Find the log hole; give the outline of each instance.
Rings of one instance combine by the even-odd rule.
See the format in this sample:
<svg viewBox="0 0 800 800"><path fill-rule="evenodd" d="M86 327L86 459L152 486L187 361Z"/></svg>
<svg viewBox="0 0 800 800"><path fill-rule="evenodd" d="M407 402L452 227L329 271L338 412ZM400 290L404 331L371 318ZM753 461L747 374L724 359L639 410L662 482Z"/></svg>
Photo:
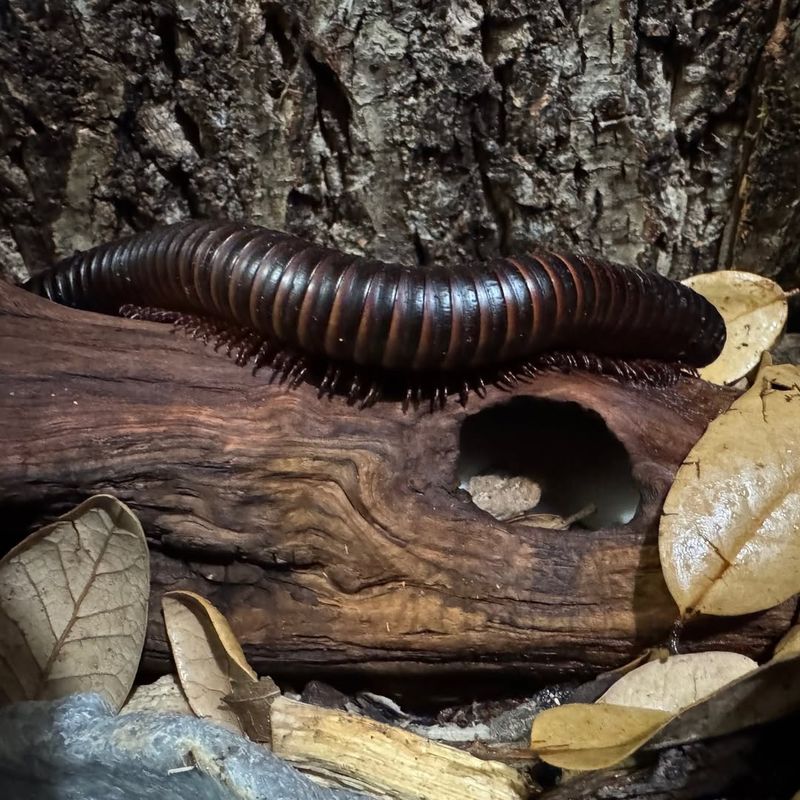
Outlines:
<svg viewBox="0 0 800 800"><path fill-rule="evenodd" d="M639 487L633 477L630 459L626 449L598 414L575 403L533 398L514 398L510 402L481 411L467 418L462 425L457 469L460 487L468 492L476 505L501 520L561 529L575 526L596 529L629 523L636 513L641 499Z"/></svg>

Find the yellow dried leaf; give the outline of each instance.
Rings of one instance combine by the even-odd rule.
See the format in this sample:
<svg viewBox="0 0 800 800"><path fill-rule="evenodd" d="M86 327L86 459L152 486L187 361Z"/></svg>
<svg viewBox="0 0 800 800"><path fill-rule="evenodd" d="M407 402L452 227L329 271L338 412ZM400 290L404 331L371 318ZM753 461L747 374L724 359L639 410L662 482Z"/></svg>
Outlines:
<svg viewBox="0 0 800 800"><path fill-rule="evenodd" d="M783 636L776 646L774 652L773 659L778 658L783 658L792 657L800 655L800 625L795 625Z"/></svg>
<svg viewBox="0 0 800 800"><path fill-rule="evenodd" d="M128 507L112 496L98 494L55 522L37 531L11 550L0 562L0 702L58 698L72 693L94 691L103 694L115 709L119 709L130 691L140 660L146 628L149 591L149 555L141 525Z"/></svg>
<svg viewBox="0 0 800 800"><path fill-rule="evenodd" d="M657 731L669 721L672 715L664 711L607 704L568 704L543 711L534 718L531 735L531 748L543 761L556 766L573 770L589 770L605 768L621 762L653 737Z"/></svg>
<svg viewBox="0 0 800 800"><path fill-rule="evenodd" d="M615 682L596 702L661 710L674 714L698 702L739 677L758 668L758 664L745 656L730 652L711 651L702 653L675 655L660 661L652 661L636 668Z"/></svg>
<svg viewBox="0 0 800 800"><path fill-rule="evenodd" d="M172 591L163 596L162 607L167 633L182 689L192 709L197 716L222 724L239 732L243 732L237 716L224 700L239 684L257 681L257 676L247 662L240 645L224 616L210 603L202 597L190 591Z"/></svg>
<svg viewBox="0 0 800 800"><path fill-rule="evenodd" d="M668 588L683 613L690 610L719 615L736 615L758 611L776 605L800 590L800 368L789 365L762 367L753 385L723 415L713 421L681 465L665 502L660 524L659 545L662 568Z"/></svg>
<svg viewBox="0 0 800 800"><path fill-rule="evenodd" d="M800 711L800 657L796 656L775 659L723 687L708 698L684 710L667 724L654 738L652 744L656 746L677 744L721 736L787 716Z"/></svg>
<svg viewBox="0 0 800 800"><path fill-rule="evenodd" d="M531 745L544 761L567 769L580 770L604 768L618 763L640 748L661 747L726 735L748 727L759 725L800 711L800 653L777 658L731 681L706 697L674 714L664 711L598 703L594 705L573 704L550 709L539 714L533 721Z"/></svg>
<svg viewBox="0 0 800 800"><path fill-rule="evenodd" d="M727 337L723 351L714 362L700 370L701 377L709 382L725 385L731 384L748 374L758 365L761 353L772 348L776 343L786 323L788 308L785 294L779 285L767 278L752 273L732 270L724 270L716 272L698 275L686 279L684 283L706 298L718 309L726 323Z"/></svg>

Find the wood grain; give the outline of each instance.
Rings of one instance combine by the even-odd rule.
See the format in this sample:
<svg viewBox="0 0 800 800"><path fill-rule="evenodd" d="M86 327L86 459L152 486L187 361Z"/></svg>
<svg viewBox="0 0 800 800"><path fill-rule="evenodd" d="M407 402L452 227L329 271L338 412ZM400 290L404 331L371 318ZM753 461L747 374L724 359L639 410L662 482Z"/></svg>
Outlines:
<svg viewBox="0 0 800 800"><path fill-rule="evenodd" d="M456 472L461 424L480 410L507 402L511 394L497 390L464 409L453 402L434 416L422 410L404 415L398 405L382 404L362 412L339 399L319 401L311 386L287 391L167 327L74 311L0 284L0 501L6 538L98 491L116 494L140 515L151 547L152 573L151 617L146 649L150 666L166 669L168 649L159 610L163 591L186 587L207 597L225 612L256 669L289 676L356 673L362 678L485 676L546 679L618 666L647 646L664 643L677 614L660 573L656 543L658 512L676 468L708 422L731 402L733 394L690 379L669 390L638 389L598 377L546 375L512 394L578 403L597 412L627 448L643 502L631 524L594 531L554 531L500 523L475 507L459 486ZM681 642L687 649L730 648L758 657L789 627L792 603L762 614L719 621L702 620L685 630Z"/></svg>

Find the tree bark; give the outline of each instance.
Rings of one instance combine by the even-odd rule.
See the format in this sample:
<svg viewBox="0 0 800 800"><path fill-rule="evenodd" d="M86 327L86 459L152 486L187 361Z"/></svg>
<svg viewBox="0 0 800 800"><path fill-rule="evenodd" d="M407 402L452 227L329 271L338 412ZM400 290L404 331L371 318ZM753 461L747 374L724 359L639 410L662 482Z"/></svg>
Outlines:
<svg viewBox="0 0 800 800"><path fill-rule="evenodd" d="M423 409L405 414L395 402L360 410L341 399L319 400L311 385L287 391L165 326L75 311L0 284L0 503L6 530L17 530L99 491L116 494L141 517L152 553L152 603L147 652L151 664L164 669L168 656L159 607L163 591L183 587L202 593L226 613L257 670L279 676L352 672L412 677L493 675L542 680L618 666L648 646L664 644L678 613L661 576L657 544L659 509L679 464L707 424L731 402L734 393L688 378L672 389L637 388L596 376L546 374L510 393L493 388L485 399L472 398L466 409L452 402L435 414ZM476 507L459 487L458 468L465 426L489 409L501 409L526 397L577 404L598 414L626 449L642 501L630 524L558 531L499 522ZM792 601L763 614L692 624L681 637L682 648L726 647L761 657L790 623ZM607 464L577 450L568 453L576 478L587 464L602 475ZM558 461L564 428L546 443L548 460Z"/></svg>
<svg viewBox="0 0 800 800"><path fill-rule="evenodd" d="M764 272L795 286L800 241L798 140L800 32L797 0L727 0L701 5L683 0L459 0L452 2L361 0L242 1L166 0L161 3L0 0L0 269L18 277L72 251L129 231L192 215L240 217L379 258L417 263L454 262L526 249L534 242L588 251L680 276L728 265Z"/></svg>

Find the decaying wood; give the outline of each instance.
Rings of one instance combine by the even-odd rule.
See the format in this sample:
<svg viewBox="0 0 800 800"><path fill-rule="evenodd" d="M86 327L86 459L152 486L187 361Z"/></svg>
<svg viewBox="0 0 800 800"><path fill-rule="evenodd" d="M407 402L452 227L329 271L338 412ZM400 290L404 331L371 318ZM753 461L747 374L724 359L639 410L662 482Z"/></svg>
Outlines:
<svg viewBox="0 0 800 800"><path fill-rule="evenodd" d="M6 536L95 492L111 492L133 507L143 522L152 552L152 604L147 649L150 664L164 669L168 652L159 609L163 591L187 587L207 597L226 614L255 668L277 676L360 671L361 675L513 675L539 679L618 666L647 646L665 642L677 613L661 578L656 543L658 510L678 464L710 420L731 402L732 393L689 379L670 390L637 389L598 377L546 375L510 394L492 389L485 400L473 399L465 410L454 402L433 416L425 410L404 414L393 402L362 411L339 399L319 401L309 385L289 392L235 365L224 356L163 326L73 311L4 285L0 289L0 503ZM461 424L480 410L504 404L512 395L576 402L597 412L627 449L643 496L638 514L629 525L601 529L556 531L499 522L476 508L459 488L456 470ZM684 648L726 647L761 656L788 626L792 604L762 614L690 625L681 637Z"/></svg>
<svg viewBox="0 0 800 800"><path fill-rule="evenodd" d="M519 800L528 796L526 781L514 768L496 761L485 760L406 731L364 717L302 703L280 696L271 705L272 750L277 755L289 761L303 771L318 776L328 784L406 800Z"/></svg>

